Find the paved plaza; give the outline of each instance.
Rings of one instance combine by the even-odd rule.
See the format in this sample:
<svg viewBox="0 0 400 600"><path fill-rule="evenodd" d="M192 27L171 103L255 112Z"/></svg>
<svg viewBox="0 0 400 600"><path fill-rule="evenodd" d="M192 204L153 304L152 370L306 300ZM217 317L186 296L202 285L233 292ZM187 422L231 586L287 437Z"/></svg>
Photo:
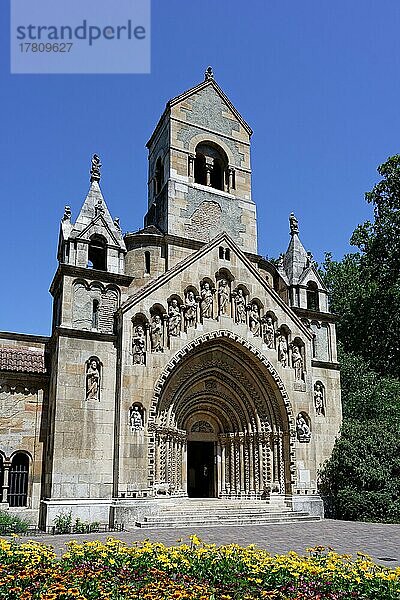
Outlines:
<svg viewBox="0 0 400 600"><path fill-rule="evenodd" d="M203 541L219 545L233 543L245 546L253 543L273 553L284 553L291 550L304 554L306 547L318 545L329 546L341 553L355 554L360 551L369 555L377 562L391 567L400 566L400 525L338 521L327 519L323 521L253 526L165 529L145 529L135 528L124 532L112 534L96 534L77 536L39 536L34 539L54 546L60 554L65 548L65 543L72 538L82 541L86 539L99 539L104 540L111 535L128 543L148 539L171 545L187 540L193 532Z"/></svg>

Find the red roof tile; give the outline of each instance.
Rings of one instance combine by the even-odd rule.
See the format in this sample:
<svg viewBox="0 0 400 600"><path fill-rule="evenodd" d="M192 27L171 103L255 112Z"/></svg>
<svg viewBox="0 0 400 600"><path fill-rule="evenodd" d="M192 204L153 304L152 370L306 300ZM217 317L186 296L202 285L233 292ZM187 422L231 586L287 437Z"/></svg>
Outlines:
<svg viewBox="0 0 400 600"><path fill-rule="evenodd" d="M6 347L0 347L0 370L31 373L46 373L44 350L37 348L37 349L21 347L4 346Z"/></svg>

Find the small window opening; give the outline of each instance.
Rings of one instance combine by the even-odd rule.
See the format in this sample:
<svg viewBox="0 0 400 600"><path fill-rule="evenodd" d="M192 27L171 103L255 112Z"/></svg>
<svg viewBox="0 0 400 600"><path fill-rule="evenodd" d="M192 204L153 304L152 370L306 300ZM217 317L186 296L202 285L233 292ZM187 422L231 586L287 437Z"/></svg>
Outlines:
<svg viewBox="0 0 400 600"><path fill-rule="evenodd" d="M92 315L92 328L94 329L98 329L99 325L99 300L95 299L93 300Z"/></svg>
<svg viewBox="0 0 400 600"><path fill-rule="evenodd" d="M154 191L156 196L160 193L163 183L163 167L162 162L160 157L159 157L156 162L155 173L155 186Z"/></svg>
<svg viewBox="0 0 400 600"><path fill-rule="evenodd" d="M106 243L105 239L100 236L93 236L90 242L88 252L88 262L87 266L96 270L106 271Z"/></svg>
<svg viewBox="0 0 400 600"><path fill-rule="evenodd" d="M147 251L145 253L145 274L150 274L150 269L151 271L150 264L150 253L151 252Z"/></svg>
<svg viewBox="0 0 400 600"><path fill-rule="evenodd" d="M230 261L230 250L231 249L227 248L225 250L225 260Z"/></svg>
<svg viewBox="0 0 400 600"><path fill-rule="evenodd" d="M224 259L225 252L223 247L219 247L219 257L220 259Z"/></svg>
<svg viewBox="0 0 400 600"><path fill-rule="evenodd" d="M29 459L27 455L19 451L13 458L9 474L9 484L7 497L7 501L11 507L22 507L27 505L28 485Z"/></svg>
<svg viewBox="0 0 400 600"><path fill-rule="evenodd" d="M307 298L307 308L308 310L317 311L319 310L319 297L317 285L315 282L309 282L307 285L307 290L306 294Z"/></svg>

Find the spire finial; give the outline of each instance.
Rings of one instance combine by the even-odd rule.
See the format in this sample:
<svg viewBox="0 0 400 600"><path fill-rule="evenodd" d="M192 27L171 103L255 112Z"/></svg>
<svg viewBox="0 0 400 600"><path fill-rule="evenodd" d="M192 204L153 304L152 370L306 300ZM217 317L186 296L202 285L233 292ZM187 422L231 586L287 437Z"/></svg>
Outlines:
<svg viewBox="0 0 400 600"><path fill-rule="evenodd" d="M292 212L289 217L290 229L290 233L292 236L299 233L298 221L293 212Z"/></svg>
<svg viewBox="0 0 400 600"><path fill-rule="evenodd" d="M214 79L214 75L213 70L211 66L208 66L206 70L205 71L205 78L206 82L208 80Z"/></svg>
<svg viewBox="0 0 400 600"><path fill-rule="evenodd" d="M91 161L91 167L90 176L91 174L90 183L95 182L93 181L99 182L101 177L101 173L100 170L102 165L99 156L96 154L94 154Z"/></svg>

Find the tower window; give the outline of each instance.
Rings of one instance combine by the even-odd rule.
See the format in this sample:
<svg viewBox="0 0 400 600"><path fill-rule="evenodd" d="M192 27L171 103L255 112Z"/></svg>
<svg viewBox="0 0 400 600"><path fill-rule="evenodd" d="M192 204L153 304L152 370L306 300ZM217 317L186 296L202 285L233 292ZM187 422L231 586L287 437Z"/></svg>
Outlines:
<svg viewBox="0 0 400 600"><path fill-rule="evenodd" d="M154 187L154 192L156 196L160 193L163 183L163 165L160 157L159 157L156 162L155 172Z"/></svg>
<svg viewBox="0 0 400 600"><path fill-rule="evenodd" d="M225 153L221 148L210 142L202 142L196 147L194 166L194 177L195 183L208 186L216 189L223 190L225 189L225 183L228 161Z"/></svg>
<svg viewBox="0 0 400 600"><path fill-rule="evenodd" d="M308 310L317 311L319 310L319 299L318 288L316 283L311 281L312 282L308 282L307 287L306 295L307 297L307 308Z"/></svg>
<svg viewBox="0 0 400 600"><path fill-rule="evenodd" d="M150 261L150 253L151 252L147 251L145 253L145 274L150 274L151 270Z"/></svg>
<svg viewBox="0 0 400 600"><path fill-rule="evenodd" d="M93 236L89 244L88 255L88 268L105 271L106 269L106 240L101 236Z"/></svg>
<svg viewBox="0 0 400 600"><path fill-rule="evenodd" d="M92 328L97 330L99 326L99 300L95 299L93 300L92 315Z"/></svg>

